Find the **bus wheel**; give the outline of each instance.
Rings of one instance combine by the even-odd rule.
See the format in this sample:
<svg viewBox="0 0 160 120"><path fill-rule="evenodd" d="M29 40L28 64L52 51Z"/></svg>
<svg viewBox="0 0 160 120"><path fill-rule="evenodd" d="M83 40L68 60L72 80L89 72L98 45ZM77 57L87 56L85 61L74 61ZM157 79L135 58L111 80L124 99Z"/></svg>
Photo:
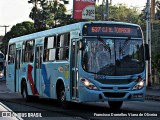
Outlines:
<svg viewBox="0 0 160 120"><path fill-rule="evenodd" d="M21 90L22 98L27 102L29 102L30 101L27 89L27 85L25 81L22 83L22 90L21 88L22 92Z"/></svg>
<svg viewBox="0 0 160 120"><path fill-rule="evenodd" d="M66 98L64 86L61 86L57 92L57 96L59 104L64 108L67 109L69 108L69 102L66 101Z"/></svg>
<svg viewBox="0 0 160 120"><path fill-rule="evenodd" d="M112 110L116 110L120 109L123 103L123 101L108 101L108 103L110 107Z"/></svg>

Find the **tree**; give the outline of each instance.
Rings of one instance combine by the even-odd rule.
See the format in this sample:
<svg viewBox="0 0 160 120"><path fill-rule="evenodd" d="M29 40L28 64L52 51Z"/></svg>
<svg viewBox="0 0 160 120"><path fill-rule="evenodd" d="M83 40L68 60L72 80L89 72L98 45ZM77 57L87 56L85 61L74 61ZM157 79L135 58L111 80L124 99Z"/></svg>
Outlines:
<svg viewBox="0 0 160 120"><path fill-rule="evenodd" d="M135 7L128 8L125 4L119 4L117 5L112 5L114 6L110 5L109 8L109 18L110 20L114 19L116 21L120 21L127 22L136 23L140 24L141 23L141 19L140 21L139 18L140 13L139 13L137 8ZM100 5L98 6L96 6L96 20L100 20L101 18L102 10L103 12L106 6Z"/></svg>
<svg viewBox="0 0 160 120"><path fill-rule="evenodd" d="M27 2L34 4L34 5L29 16L30 16L31 19L34 20L35 26L38 31L41 30L47 29L49 28L56 27L58 23L59 24L63 23L63 20L68 16L64 13L66 12L65 4L68 4L68 1L66 0L30 0Z"/></svg>
<svg viewBox="0 0 160 120"><path fill-rule="evenodd" d="M160 1L156 1L156 11L155 18L158 20L160 20Z"/></svg>
<svg viewBox="0 0 160 120"><path fill-rule="evenodd" d="M6 53L8 42L11 38L17 37L25 35L32 33L36 31L34 27L34 23L29 21L25 21L21 23L18 23L12 27L10 31L6 33L6 34L3 39L3 44L0 45L0 49L2 49L4 54L6 54Z"/></svg>
<svg viewBox="0 0 160 120"><path fill-rule="evenodd" d="M46 25L46 21L49 17L49 13L50 15L48 8L48 1L46 0L29 0L28 3L30 3L34 4L32 9L29 15L29 16L33 21L34 19L34 25L37 31L39 31L47 29Z"/></svg>
<svg viewBox="0 0 160 120"><path fill-rule="evenodd" d="M66 16L65 12L66 14L66 6L65 8L64 4L60 3L56 0L51 2L50 1L49 8L51 17L50 21L50 25L51 27L55 27L58 25L56 24L61 24L61 23L64 19Z"/></svg>

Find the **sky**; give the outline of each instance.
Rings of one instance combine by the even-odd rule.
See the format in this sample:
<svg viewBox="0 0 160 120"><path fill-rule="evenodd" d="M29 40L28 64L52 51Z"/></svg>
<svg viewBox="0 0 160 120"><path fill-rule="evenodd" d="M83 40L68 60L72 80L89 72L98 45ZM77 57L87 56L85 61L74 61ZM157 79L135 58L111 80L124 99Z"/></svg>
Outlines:
<svg viewBox="0 0 160 120"><path fill-rule="evenodd" d="M29 18L29 14L32 8L32 4L28 4L28 0L0 0L0 26L6 25L10 27L7 28L7 33L11 28L12 26L18 24L16 23L20 23L24 21L33 21ZM148 0L112 0L112 4L117 4L122 3L127 5L128 6L136 6L140 8L141 10L144 7L147 1ZM73 0L69 0L69 5L67 5L67 7L70 11L72 8L73 4ZM5 29L2 27L0 27L0 35L4 35L5 33ZM102 0L99 0L99 2L100 4Z"/></svg>

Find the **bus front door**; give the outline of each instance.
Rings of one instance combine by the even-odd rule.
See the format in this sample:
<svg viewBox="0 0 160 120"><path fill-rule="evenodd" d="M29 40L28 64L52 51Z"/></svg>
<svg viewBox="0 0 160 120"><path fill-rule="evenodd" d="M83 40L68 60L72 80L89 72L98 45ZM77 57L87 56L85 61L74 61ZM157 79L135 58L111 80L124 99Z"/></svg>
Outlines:
<svg viewBox="0 0 160 120"><path fill-rule="evenodd" d="M71 66L71 71L72 69L71 76L71 85L72 91L71 89L72 98L73 100L77 100L78 98L78 82L77 78L78 66L78 58L77 60L78 55L77 42L75 41L72 42L71 57L71 64L70 62Z"/></svg>
<svg viewBox="0 0 160 120"><path fill-rule="evenodd" d="M15 69L16 67L15 74L15 83L14 81L15 85L15 92L20 92L21 90L20 89L20 85L19 87L20 83L20 78L21 80L20 75L21 75L20 71L21 57L21 48L17 48L16 51L16 55L15 60L16 58L15 63Z"/></svg>
<svg viewBox="0 0 160 120"><path fill-rule="evenodd" d="M38 94L42 94L41 81L42 80L41 77L41 71L42 57L42 46L38 46L40 45L36 46L36 50L35 65L35 80L34 78L35 82L34 80L35 88L35 93Z"/></svg>

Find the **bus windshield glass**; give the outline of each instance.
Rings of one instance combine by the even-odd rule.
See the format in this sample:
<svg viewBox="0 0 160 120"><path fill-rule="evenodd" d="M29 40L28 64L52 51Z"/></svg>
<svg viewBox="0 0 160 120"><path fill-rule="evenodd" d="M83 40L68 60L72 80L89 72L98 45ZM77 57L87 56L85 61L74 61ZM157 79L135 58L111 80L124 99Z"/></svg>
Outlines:
<svg viewBox="0 0 160 120"><path fill-rule="evenodd" d="M119 76L126 75L130 75L137 74L141 72L143 72L145 64L144 56L144 52L142 39L116 39L98 38L84 38L83 41L84 48L82 56L82 66L85 71L88 72L96 74L105 75Z"/></svg>

